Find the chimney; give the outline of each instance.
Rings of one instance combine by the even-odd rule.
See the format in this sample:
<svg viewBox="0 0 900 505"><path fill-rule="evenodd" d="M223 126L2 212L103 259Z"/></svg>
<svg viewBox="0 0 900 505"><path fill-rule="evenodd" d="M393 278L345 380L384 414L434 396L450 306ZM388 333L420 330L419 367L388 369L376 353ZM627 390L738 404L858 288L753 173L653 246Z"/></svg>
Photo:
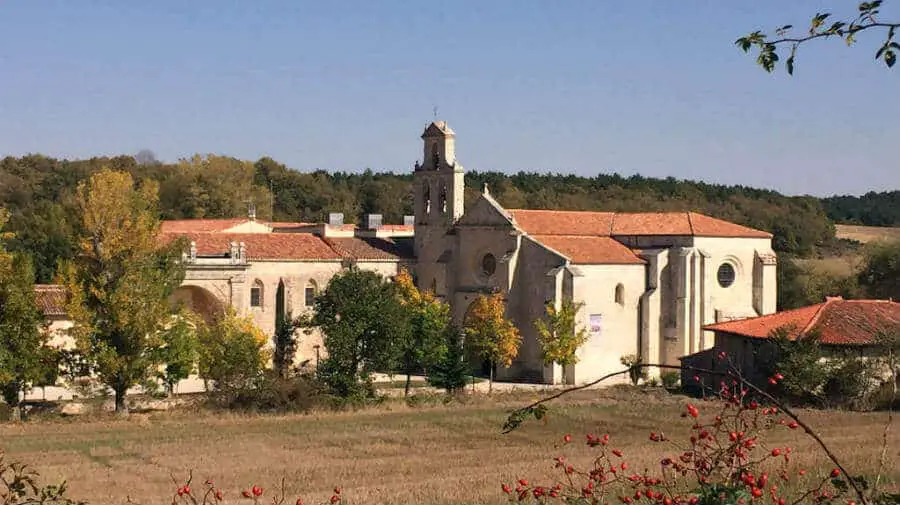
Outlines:
<svg viewBox="0 0 900 505"><path fill-rule="evenodd" d="M329 213L328 221L328 225L338 227L343 226L344 222L344 213Z"/></svg>
<svg viewBox="0 0 900 505"><path fill-rule="evenodd" d="M370 230L376 230L382 227L382 214L366 214L364 217L364 228Z"/></svg>
<svg viewBox="0 0 900 505"><path fill-rule="evenodd" d="M403 225L406 226L414 226L415 224L415 217L411 215L407 215L403 216Z"/></svg>

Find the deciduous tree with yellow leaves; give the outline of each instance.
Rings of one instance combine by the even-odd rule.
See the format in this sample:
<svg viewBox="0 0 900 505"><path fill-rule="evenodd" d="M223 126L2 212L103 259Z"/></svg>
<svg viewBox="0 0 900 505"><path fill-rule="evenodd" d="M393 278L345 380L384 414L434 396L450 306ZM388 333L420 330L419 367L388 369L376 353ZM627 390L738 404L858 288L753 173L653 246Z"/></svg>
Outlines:
<svg viewBox="0 0 900 505"><path fill-rule="evenodd" d="M405 395L409 393L411 374L425 372L433 365L439 362L446 351L445 330L450 321L450 310L448 305L437 299L432 291L421 291L416 287L410 274L404 269L395 277L395 287L399 302L405 310L405 328L400 333L398 341L398 363L401 372L406 374Z"/></svg>
<svg viewBox="0 0 900 505"><path fill-rule="evenodd" d="M202 326L199 335L200 346L199 373L203 379L213 381L215 390L228 394L244 390L253 386L253 382L260 377L271 355L270 350L266 347L269 337L255 325L251 317L240 317L230 305L225 314L211 324Z"/></svg>
<svg viewBox="0 0 900 505"><path fill-rule="evenodd" d="M505 316L505 305L501 293L495 293L490 295L480 295L472 302L464 324L466 347L470 355L486 360L490 363L489 386L491 392L495 365L509 367L518 354L522 339L517 328Z"/></svg>
<svg viewBox="0 0 900 505"><path fill-rule="evenodd" d="M184 245L181 241L162 247L158 241L159 220L157 208L157 184L147 181L136 187L129 173L102 169L77 186L76 201L80 219L79 249L76 258L63 264L59 274L60 281L68 290L67 312L75 324L71 330L79 350L88 360L99 379L114 391L116 412L127 413L125 394L128 389L154 374L160 364L158 350L166 344L163 336L173 314L167 299L183 280L183 269L179 260Z"/></svg>
<svg viewBox="0 0 900 505"><path fill-rule="evenodd" d="M545 364L557 363L562 366L573 365L579 361L576 352L588 339L588 333L583 327L579 328L577 324L577 314L584 304L580 302L576 303L571 300L564 300L558 310L552 302L546 305L546 320L542 319L536 320L534 324L539 336L540 343Z"/></svg>

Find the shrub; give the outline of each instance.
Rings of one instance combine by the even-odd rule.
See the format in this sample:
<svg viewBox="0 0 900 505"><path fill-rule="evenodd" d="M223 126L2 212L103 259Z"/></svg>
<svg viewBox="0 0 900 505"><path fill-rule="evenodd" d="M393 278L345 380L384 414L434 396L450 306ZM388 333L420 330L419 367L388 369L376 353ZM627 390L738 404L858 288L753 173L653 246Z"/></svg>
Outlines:
<svg viewBox="0 0 900 505"><path fill-rule="evenodd" d="M255 387L255 381L259 379L268 359L268 353L263 349L268 340L265 334L254 325L251 319L237 316L233 309L229 308L228 312L218 321L201 329L199 338L200 346L200 360L199 367L200 375L204 380L213 381L214 391L227 393Z"/></svg>
<svg viewBox="0 0 900 505"><path fill-rule="evenodd" d="M677 387L680 380L680 376L679 372L673 371L668 371L661 374L661 379L663 386L667 389L673 389Z"/></svg>
<svg viewBox="0 0 900 505"><path fill-rule="evenodd" d="M620 357L620 363L629 367L629 377L633 385L637 386L641 379L646 380L647 376L646 369L639 366L642 362L641 358L634 354L631 354Z"/></svg>
<svg viewBox="0 0 900 505"><path fill-rule="evenodd" d="M263 375L239 389L233 389L210 395L210 402L215 407L257 412L308 412L322 402L326 390L314 376L306 374L289 377L282 377L276 370L267 370Z"/></svg>
<svg viewBox="0 0 900 505"><path fill-rule="evenodd" d="M38 480L39 474L27 465L20 462L6 460L3 454L0 450L0 503L7 505L27 504L58 505L83 505L84 502L76 501L66 496L67 487L65 481L57 485L39 485Z"/></svg>
<svg viewBox="0 0 900 505"><path fill-rule="evenodd" d="M514 483L501 486L511 501L533 501L539 503L640 503L710 505L764 503L783 505L787 503L852 503L857 495L852 486L866 487L859 476L849 480L838 467L822 475L814 475L793 465L793 448L764 442L765 435L772 430L793 430L801 426L793 415L786 415L779 408L762 406L749 398L743 384L721 387L720 401L710 400L699 407L688 403L682 412L687 435L681 442L660 431L648 433L649 444L659 447L659 470L631 468L626 454L615 446L613 434L587 434L584 440L585 450L595 454L586 468L572 463L563 455L554 458L555 466L562 475L557 482L548 485L534 484L523 478ZM872 496L872 503L896 503L897 495ZM562 444L574 450L571 435L564 435ZM536 408L530 407L537 418L544 416ZM583 460L582 453L572 459Z"/></svg>

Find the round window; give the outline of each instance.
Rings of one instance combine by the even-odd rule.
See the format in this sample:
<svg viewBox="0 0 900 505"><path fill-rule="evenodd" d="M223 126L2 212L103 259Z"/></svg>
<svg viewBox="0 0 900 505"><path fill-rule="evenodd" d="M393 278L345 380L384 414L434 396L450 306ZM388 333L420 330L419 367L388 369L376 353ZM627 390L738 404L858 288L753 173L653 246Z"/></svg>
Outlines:
<svg viewBox="0 0 900 505"><path fill-rule="evenodd" d="M717 278L718 282L721 287L726 288L730 286L734 283L736 276L734 268L730 263L723 263L719 268L717 272Z"/></svg>
<svg viewBox="0 0 900 505"><path fill-rule="evenodd" d="M489 277L495 273L496 269L496 259L493 254L487 252L482 259L481 265L483 274Z"/></svg>

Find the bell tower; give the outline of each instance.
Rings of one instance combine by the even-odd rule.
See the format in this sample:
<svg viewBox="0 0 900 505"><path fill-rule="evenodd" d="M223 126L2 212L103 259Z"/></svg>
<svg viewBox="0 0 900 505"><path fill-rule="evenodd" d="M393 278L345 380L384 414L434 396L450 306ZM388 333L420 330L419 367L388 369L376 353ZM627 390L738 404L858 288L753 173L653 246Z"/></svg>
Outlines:
<svg viewBox="0 0 900 505"><path fill-rule="evenodd" d="M428 125L421 137L423 141L423 162L415 164L414 179L414 198L415 232L414 247L417 260L417 271L421 286L427 286L436 275L438 257L450 246L445 237L447 232L462 215L464 208L464 170L455 157L455 134L445 121L436 121Z"/></svg>

